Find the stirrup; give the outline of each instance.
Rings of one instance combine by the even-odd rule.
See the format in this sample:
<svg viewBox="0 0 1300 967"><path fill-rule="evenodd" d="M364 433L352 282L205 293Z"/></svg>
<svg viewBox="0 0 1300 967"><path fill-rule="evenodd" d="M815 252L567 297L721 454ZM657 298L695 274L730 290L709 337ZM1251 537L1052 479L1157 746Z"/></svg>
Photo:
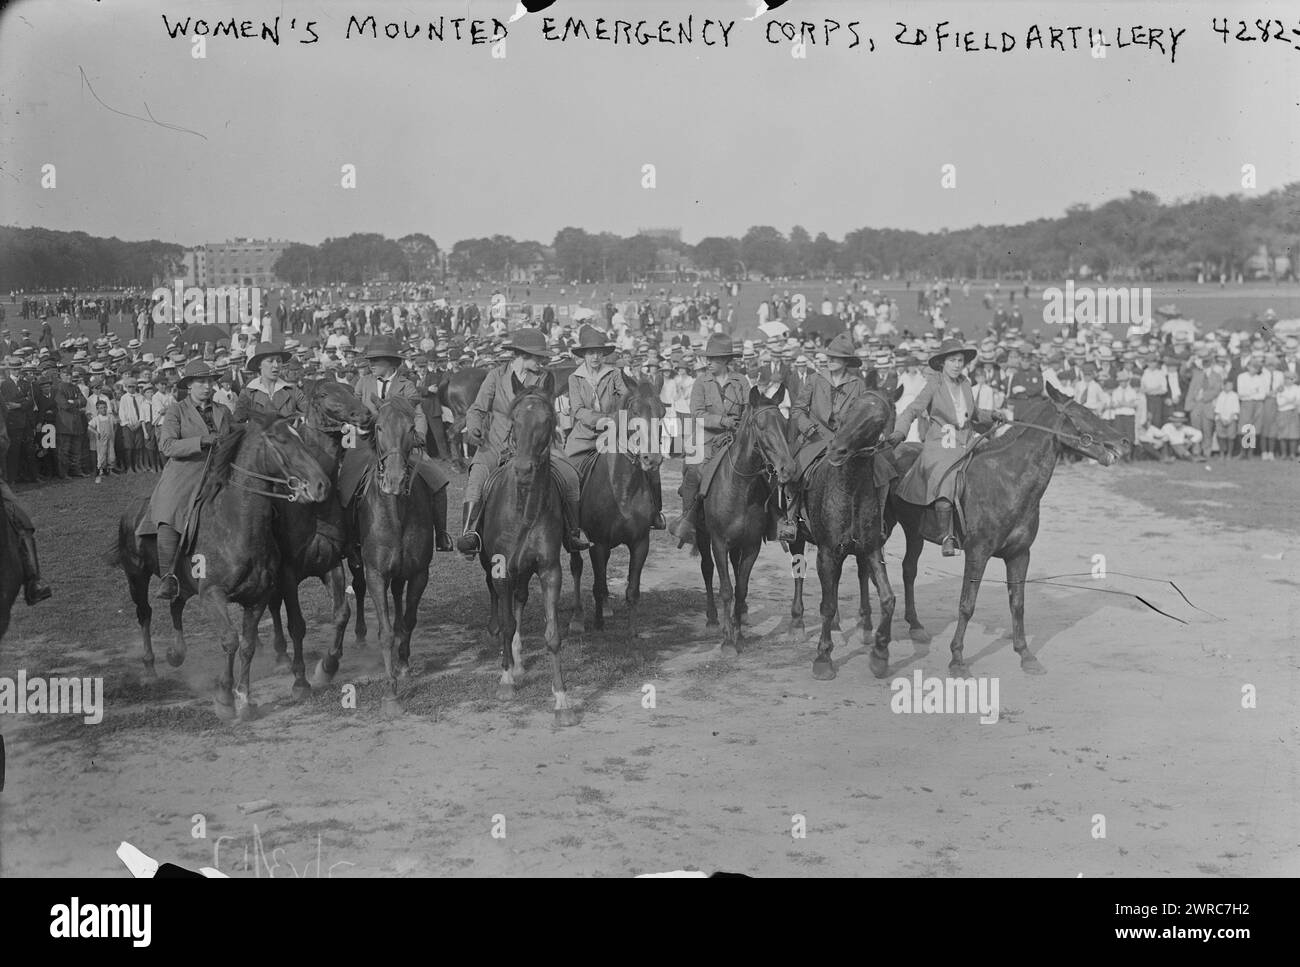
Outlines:
<svg viewBox="0 0 1300 967"><path fill-rule="evenodd" d="M52 595L52 590L37 580L33 579L32 581L27 583L24 588L24 599L27 606L33 606L42 601L49 599Z"/></svg>
<svg viewBox="0 0 1300 967"><path fill-rule="evenodd" d="M468 531L459 538L455 544L456 550L466 556L466 558L471 560L481 552L482 546L480 536L476 530Z"/></svg>
<svg viewBox="0 0 1300 967"><path fill-rule="evenodd" d="M654 516L650 525L650 530L666 530L667 526L666 519L662 511L658 511Z"/></svg>
<svg viewBox="0 0 1300 967"><path fill-rule="evenodd" d="M942 555L946 557L956 556L960 548L954 535L949 535L941 541Z"/></svg>
<svg viewBox="0 0 1300 967"><path fill-rule="evenodd" d="M567 532L563 542L566 550L571 553L578 553L589 550L592 546L591 542L582 531L581 528L575 528Z"/></svg>
<svg viewBox="0 0 1300 967"><path fill-rule="evenodd" d="M160 587L156 594L156 598L162 600L174 600L179 594L180 590L179 579L174 573L169 573L162 577Z"/></svg>

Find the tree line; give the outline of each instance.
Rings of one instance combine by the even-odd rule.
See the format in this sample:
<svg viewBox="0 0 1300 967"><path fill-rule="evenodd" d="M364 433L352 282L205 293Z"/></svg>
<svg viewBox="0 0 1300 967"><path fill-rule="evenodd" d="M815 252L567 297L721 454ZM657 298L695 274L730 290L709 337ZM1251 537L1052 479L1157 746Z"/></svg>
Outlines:
<svg viewBox="0 0 1300 967"><path fill-rule="evenodd" d="M1063 216L1024 223L923 232L863 226L838 241L797 224L787 234L772 226L752 226L741 236L709 236L692 245L671 237L594 233L572 226L560 229L549 244L502 235L460 240L445 251L428 235L416 232L394 240L377 233L357 233L312 245L292 243L275 264L276 275L294 285L357 284L381 278L396 282L548 277L592 283L640 281L682 266L724 279L832 276L1061 279L1086 276L1151 281L1245 276L1295 281L1300 275L1300 181L1265 194L1203 197L1166 204L1146 190L1096 206L1072 205ZM176 276L183 257L183 246L157 241L131 242L74 232L0 227L0 287L29 289L148 284Z"/></svg>

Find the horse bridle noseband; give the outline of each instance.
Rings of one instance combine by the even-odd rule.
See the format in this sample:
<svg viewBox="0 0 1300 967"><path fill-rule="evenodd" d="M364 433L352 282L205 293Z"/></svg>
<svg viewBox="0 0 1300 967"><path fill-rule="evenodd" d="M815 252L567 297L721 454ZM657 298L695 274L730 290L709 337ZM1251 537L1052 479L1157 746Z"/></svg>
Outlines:
<svg viewBox="0 0 1300 967"><path fill-rule="evenodd" d="M736 454L734 448L728 447L728 457L731 470L737 476L748 479L762 475L770 480L776 478L777 471L775 466L767 452L760 434L758 438L758 449L764 463L759 469L751 473L746 473L738 470L736 466ZM742 419L742 427L745 420L756 421L757 417L752 415L755 411L749 410ZM732 434L733 443L740 434L741 425Z"/></svg>
<svg viewBox="0 0 1300 967"><path fill-rule="evenodd" d="M295 475L289 474L283 477L275 477L256 472L232 462L231 469L252 478L267 482L274 486L284 486L290 490L287 494L271 490L261 490L237 481L232 481L236 486L249 493L295 503L300 499L300 491L306 491L306 482ZM266 437L266 443L281 470L287 471L284 458L276 444Z"/></svg>
<svg viewBox="0 0 1300 967"><path fill-rule="evenodd" d="M378 457L375 467L375 479L383 475L386 460L395 455L402 456L403 450L400 445L389 449ZM413 485L415 466L408 458L403 476L403 482L400 492L400 496L409 496Z"/></svg>

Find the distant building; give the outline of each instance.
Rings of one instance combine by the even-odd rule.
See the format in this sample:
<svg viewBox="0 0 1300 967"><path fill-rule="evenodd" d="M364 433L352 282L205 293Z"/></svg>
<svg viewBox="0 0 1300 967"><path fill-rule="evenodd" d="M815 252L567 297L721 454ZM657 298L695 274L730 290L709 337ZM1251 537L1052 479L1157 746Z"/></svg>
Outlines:
<svg viewBox="0 0 1300 967"><path fill-rule="evenodd" d="M238 285L271 288L283 284L274 271L274 265L290 243L286 241L262 240L247 238L236 238L225 242L208 243L187 250L184 257L184 275L187 285L204 286Z"/></svg>

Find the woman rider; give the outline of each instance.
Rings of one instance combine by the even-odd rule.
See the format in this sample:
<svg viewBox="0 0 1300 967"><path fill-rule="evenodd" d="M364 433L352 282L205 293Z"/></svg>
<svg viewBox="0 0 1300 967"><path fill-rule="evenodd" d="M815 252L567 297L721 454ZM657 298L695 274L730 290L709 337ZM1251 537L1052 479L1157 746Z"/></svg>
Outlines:
<svg viewBox="0 0 1300 967"><path fill-rule="evenodd" d="M147 532L150 524L156 525L158 562L161 585L156 597L171 601L179 592L179 582L174 570L181 536L185 529L195 494L203 479L209 450L231 423L231 414L227 408L212 401L213 385L218 374L203 360L193 360L187 365L177 386L183 398L167 407L158 435L160 454L168 460L152 495L149 510L137 533Z"/></svg>
<svg viewBox="0 0 1300 967"><path fill-rule="evenodd" d="M253 415L281 418L305 415L305 397L302 391L279 378L281 366L290 359L290 354L271 343L260 343L253 350L246 364L247 371L258 374L241 391L236 401L234 412L234 421L244 423Z"/></svg>
<svg viewBox="0 0 1300 967"><path fill-rule="evenodd" d="M890 442L895 445L904 441L913 421L923 416L929 420L921 453L897 486L896 493L901 500L917 505L933 505L937 516L943 556L954 556L958 549L952 522L953 502L955 498L956 473L945 473L967 452L975 437L970 426L972 420L1001 422L1012 418L1008 410L978 409L975 404L970 380L964 371L978 352L956 339L947 339L929 359L929 368L938 371L938 377L930 379L910 405L899 414Z"/></svg>
<svg viewBox="0 0 1300 967"><path fill-rule="evenodd" d="M601 435L605 420L615 419L630 391L620 371L605 361L615 346L591 325L583 325L579 332L578 342L571 350L582 362L569 378L568 395L574 426L565 443L565 453L574 463L582 476L587 458L594 458L598 451L597 442ZM667 526L662 513L661 485L656 471L652 482L656 511L652 529L663 529Z"/></svg>

